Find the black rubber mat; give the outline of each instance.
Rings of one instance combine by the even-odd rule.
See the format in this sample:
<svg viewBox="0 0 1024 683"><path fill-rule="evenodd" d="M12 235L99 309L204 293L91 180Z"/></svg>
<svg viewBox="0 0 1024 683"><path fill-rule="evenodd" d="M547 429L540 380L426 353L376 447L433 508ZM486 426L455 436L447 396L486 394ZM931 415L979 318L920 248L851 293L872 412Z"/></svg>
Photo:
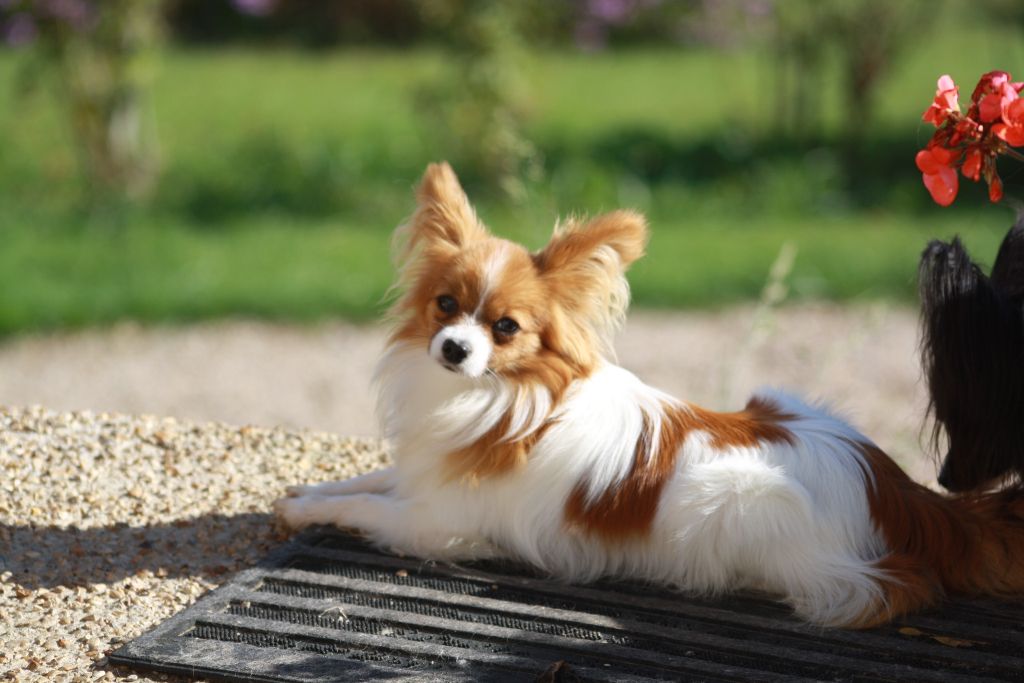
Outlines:
<svg viewBox="0 0 1024 683"><path fill-rule="evenodd" d="M242 572L189 608L109 656L112 663L197 677L241 681L349 681L353 680L530 681L547 672L544 680L621 681L673 680L716 681L1024 681L1024 606L979 602L947 604L940 612L919 615L884 628L867 631L822 630L799 622L782 605L748 595L709 602L636 585L567 586L538 578L522 568L490 562L456 567L381 554L357 539L330 529L308 531L269 556L259 567Z"/></svg>

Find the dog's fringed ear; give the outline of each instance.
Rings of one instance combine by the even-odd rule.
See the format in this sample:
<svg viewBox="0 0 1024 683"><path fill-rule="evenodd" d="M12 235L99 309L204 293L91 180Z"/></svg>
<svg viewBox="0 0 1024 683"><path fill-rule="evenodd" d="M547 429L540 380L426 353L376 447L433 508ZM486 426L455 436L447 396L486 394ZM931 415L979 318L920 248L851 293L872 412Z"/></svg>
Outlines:
<svg viewBox="0 0 1024 683"><path fill-rule="evenodd" d="M1015 224L1004 238L998 251L996 259L991 272L991 280L994 286L1010 299L1019 303L1024 301L1024 213L1020 213Z"/></svg>
<svg viewBox="0 0 1024 683"><path fill-rule="evenodd" d="M648 237L647 223L643 216L633 211L621 210L605 214L585 222L571 220L558 226L549 244L533 256L543 279L547 282L553 299L570 319L587 321L607 350L611 334L621 323L629 303L629 287L624 275L626 269L644 253Z"/></svg>
<svg viewBox="0 0 1024 683"><path fill-rule="evenodd" d="M938 482L950 491L959 492L988 487L1010 474L1024 476L1024 325L1021 303L1014 303L971 259L958 238L948 243L933 240L923 252L919 272L922 318L921 342L922 364L929 391L929 413L935 418L932 442L937 451L944 440L948 443ZM1004 261L1005 272L1011 271L1010 261ZM999 260L1010 253L1001 249Z"/></svg>
<svg viewBox="0 0 1024 683"><path fill-rule="evenodd" d="M400 228L395 237L405 241L400 252L403 259L419 248L437 248L447 250L456 250L475 240L485 237L488 233L477 217L451 166L445 162L429 164L417 189L418 207L408 223Z"/></svg>
<svg viewBox="0 0 1024 683"><path fill-rule="evenodd" d="M621 274L635 261L642 256L647 243L648 235L646 220L639 213L627 210L618 210L596 217L584 223L574 219L556 227L555 233L547 246L538 254L541 270L545 272L572 271L584 278L584 272L595 268Z"/></svg>

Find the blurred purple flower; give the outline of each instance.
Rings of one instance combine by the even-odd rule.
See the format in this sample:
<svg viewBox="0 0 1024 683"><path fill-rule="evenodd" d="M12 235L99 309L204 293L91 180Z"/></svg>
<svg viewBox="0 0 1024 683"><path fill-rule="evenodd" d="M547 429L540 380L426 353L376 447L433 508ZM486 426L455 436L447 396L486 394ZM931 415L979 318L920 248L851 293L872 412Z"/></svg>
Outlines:
<svg viewBox="0 0 1024 683"><path fill-rule="evenodd" d="M756 17L768 17L773 13L774 9L772 2L769 0L752 0L746 3L746 7L747 13Z"/></svg>
<svg viewBox="0 0 1024 683"><path fill-rule="evenodd" d="M660 5L662 0L585 0L584 14L589 18L610 26L622 25L627 23L634 18L639 11Z"/></svg>
<svg viewBox="0 0 1024 683"><path fill-rule="evenodd" d="M76 29L85 29L94 16L94 4L86 0L37 0L35 4L37 14L65 23Z"/></svg>
<svg viewBox="0 0 1024 683"><path fill-rule="evenodd" d="M233 5L239 12L253 16L267 16L275 9L276 0L232 0Z"/></svg>
<svg viewBox="0 0 1024 683"><path fill-rule="evenodd" d="M641 11L661 5L663 0L583 0L580 13L574 31L574 38L577 45L584 50L593 51L603 49L607 45L609 28L629 24Z"/></svg>
<svg viewBox="0 0 1024 683"><path fill-rule="evenodd" d="M34 41L37 35L37 28L31 16L26 13L19 13L14 15L7 21L3 24L3 40L10 46L16 47L25 45Z"/></svg>
<svg viewBox="0 0 1024 683"><path fill-rule="evenodd" d="M635 10L637 3L633 0L588 0L586 7L586 14L607 24L615 25L623 23L627 21Z"/></svg>

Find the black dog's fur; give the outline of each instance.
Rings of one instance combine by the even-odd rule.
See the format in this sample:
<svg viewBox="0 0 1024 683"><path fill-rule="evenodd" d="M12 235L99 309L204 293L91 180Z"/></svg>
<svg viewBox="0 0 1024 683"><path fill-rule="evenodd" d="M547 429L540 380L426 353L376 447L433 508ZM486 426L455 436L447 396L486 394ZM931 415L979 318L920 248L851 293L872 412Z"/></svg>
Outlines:
<svg viewBox="0 0 1024 683"><path fill-rule="evenodd" d="M933 439L937 448L944 433L949 446L938 480L949 491L964 491L992 486L1006 479L1024 480L1024 215L1003 239L990 278L969 257L958 238L949 243L932 241L923 252L919 272L919 285L922 304L922 362L930 394L929 410L935 420Z"/></svg>

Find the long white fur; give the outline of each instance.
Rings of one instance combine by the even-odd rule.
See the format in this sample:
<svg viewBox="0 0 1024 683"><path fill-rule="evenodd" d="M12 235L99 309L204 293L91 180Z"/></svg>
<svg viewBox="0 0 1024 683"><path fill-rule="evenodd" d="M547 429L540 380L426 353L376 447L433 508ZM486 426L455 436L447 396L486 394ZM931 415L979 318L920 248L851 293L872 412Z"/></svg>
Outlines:
<svg viewBox="0 0 1024 683"><path fill-rule="evenodd" d="M444 480L441 461L447 453L472 443L512 410L511 438L521 438L540 427L552 404L547 391L517 392L495 377L471 378L447 371L420 348L398 343L388 350L378 367L379 412L396 461L392 469L343 482L299 489L278 503L278 513L294 528L321 522L360 528L381 545L424 557L453 560L496 555L515 556L562 579L587 582L602 576L631 577L707 594L748 586L780 594L803 618L829 626L853 623L881 600L874 563L886 550L870 519L865 496L866 470L854 443L868 440L826 411L779 392L760 393L796 418L785 425L795 437L795 445L777 443L745 448L714 449L708 434L692 433L679 450L675 473L664 489L651 534L641 539L611 545L565 523L564 506L579 481L586 481L592 499L627 477L646 418L655 434L661 427L663 405L680 405L616 365L605 363L590 376L573 384L552 415L553 422L536 444L525 466L512 473L486 479L475 486Z"/></svg>
<svg viewBox="0 0 1024 683"><path fill-rule="evenodd" d="M785 423L793 442L762 443L751 447L715 448L713 435L691 431L675 456L675 470L663 489L649 534L614 544L566 522L565 505L582 481L590 503L629 477L637 444L647 429L651 460L668 455L656 452L667 409L688 410L686 406L606 360L584 379L574 381L556 406L546 386L510 384L486 370L492 346L475 316L466 316L435 334L429 348L399 340L386 349L376 372L379 418L394 455L394 467L343 482L293 488L276 506L278 514L293 528L322 523L359 528L379 544L426 558L454 560L501 555L519 558L564 580L589 581L607 575L662 583L704 594L744 587L760 588L779 594L804 618L824 625L849 625L882 601L875 562L887 551L870 515L865 492L871 477L858 445L869 441L828 411L777 391L758 394L793 418ZM523 439L546 427L521 468L474 484L449 479L442 463L447 454L474 444L508 415L510 419L503 441ZM605 282L569 312L587 320L597 345L604 346L627 308L628 288L617 251L604 244L578 267L593 269L595 279ZM473 354L456 373L443 368L439 345L449 336L471 344ZM499 280L507 255L500 248L486 260L484 297ZM408 287L415 272L414 253L401 269L400 283Z"/></svg>

